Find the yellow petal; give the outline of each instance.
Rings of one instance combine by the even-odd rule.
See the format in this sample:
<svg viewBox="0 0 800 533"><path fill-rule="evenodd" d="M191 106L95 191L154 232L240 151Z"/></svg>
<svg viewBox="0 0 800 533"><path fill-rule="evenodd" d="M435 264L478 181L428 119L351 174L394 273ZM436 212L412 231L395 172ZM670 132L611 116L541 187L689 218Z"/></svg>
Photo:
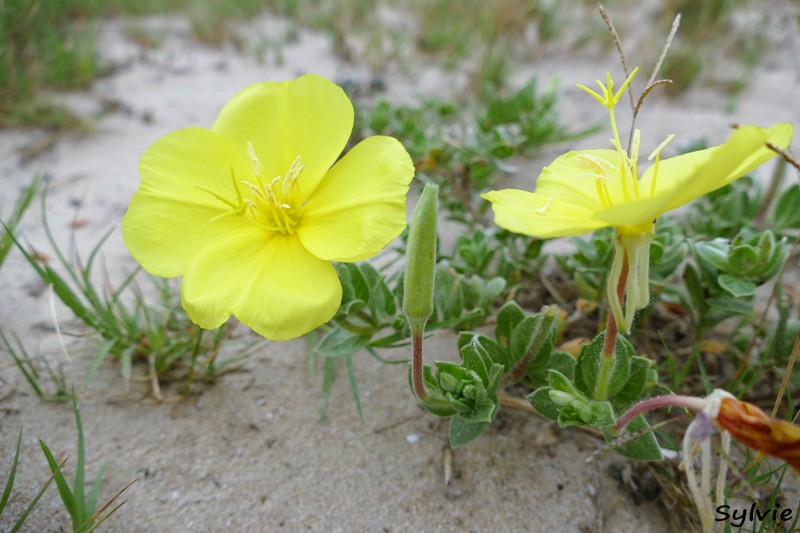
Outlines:
<svg viewBox="0 0 800 533"><path fill-rule="evenodd" d="M123 238L130 252L149 273L170 278L182 275L192 257L211 242L248 223L241 217L227 217L211 222L216 217L232 210L220 197L234 203L235 192L231 178L231 168L236 172L247 172L247 163L225 140L207 129L193 128L176 131L155 142L142 156L139 167L142 181L129 206L122 224Z"/></svg>
<svg viewBox="0 0 800 533"><path fill-rule="evenodd" d="M187 128L170 133L156 141L145 151L140 159L139 170L141 181L139 192L148 192L158 196L174 198L181 201L221 208L226 205L214 195L234 201L235 193L231 177L232 170L242 179L251 172L247 159L224 138L205 128Z"/></svg>
<svg viewBox="0 0 800 533"><path fill-rule="evenodd" d="M225 212L215 207L195 204L148 192L140 192L134 195L122 224L123 239L132 256L139 262L146 271L157 276L174 277L182 275L194 256L210 244L223 239L228 235L253 225L245 216L222 217L212 221L216 217Z"/></svg>
<svg viewBox="0 0 800 533"><path fill-rule="evenodd" d="M538 193L511 189L488 192L482 196L492 203L496 224L510 231L541 238L561 237L586 233L609 225L592 218L592 212L586 209L555 198L547 198Z"/></svg>
<svg viewBox="0 0 800 533"><path fill-rule="evenodd" d="M637 225L652 221L665 212L678 207L728 184L754 169L776 154L764 145L768 141L783 149L789 144L793 128L788 124L779 124L767 129L750 126L741 126L735 130L726 142L719 146L670 158L660 162L654 196L649 197L655 166L650 167L643 176L639 189L642 195L642 200L626 205L619 205L597 213L597 218L615 226Z"/></svg>
<svg viewBox="0 0 800 533"><path fill-rule="evenodd" d="M233 97L223 109L211 129L228 139L245 155L251 143L264 181L285 175L298 155L304 168L298 181L301 202L307 198L340 155L352 131L354 115L352 104L341 88L325 78L310 74L287 82L267 82L251 85Z"/></svg>
<svg viewBox="0 0 800 533"><path fill-rule="evenodd" d="M244 324L263 336L276 340L285 340L303 335L331 319L341 303L342 289L335 270L330 263L316 258L302 246L297 238L278 235L254 228L239 232L209 246L195 256L184 275L181 287L182 302L190 318L202 327L208 329L219 327L233 314Z"/></svg>
<svg viewBox="0 0 800 533"><path fill-rule="evenodd" d="M376 254L406 228L406 209L405 202L408 185L414 174L414 167L409 155L396 139L382 136L373 136L359 143L330 170L305 204L301 222L297 229L302 244L312 253L321 259L350 262L361 260Z"/></svg>
<svg viewBox="0 0 800 533"><path fill-rule="evenodd" d="M622 202L621 184L619 175L620 155L616 150L594 150L571 151L559 157L543 169L536 182L536 193L544 197L562 200L590 211L602 209L597 190L597 179L603 180L614 202Z"/></svg>

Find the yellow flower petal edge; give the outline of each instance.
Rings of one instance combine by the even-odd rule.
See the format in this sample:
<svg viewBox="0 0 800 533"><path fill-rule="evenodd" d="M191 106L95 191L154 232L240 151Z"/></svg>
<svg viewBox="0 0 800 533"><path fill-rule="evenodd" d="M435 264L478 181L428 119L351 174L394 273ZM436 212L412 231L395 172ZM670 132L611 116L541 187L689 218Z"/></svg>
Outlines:
<svg viewBox="0 0 800 533"><path fill-rule="evenodd" d="M523 190L507 189L485 193L482 197L491 202L495 216L495 222L498 226L513 232L544 238L562 237L576 234L576 232L584 233L599 229L607 224L592 220L590 211L583 207L555 198L550 198Z"/></svg>
<svg viewBox="0 0 800 533"><path fill-rule="evenodd" d="M303 223L298 228L298 235L304 246L318 257L329 260L349 262L358 261L376 254L386 243L399 235L406 226L406 211L405 198L414 170L413 162L401 144L394 138L382 136L373 136L359 143L332 168L304 207Z"/></svg>
<svg viewBox="0 0 800 533"><path fill-rule="evenodd" d="M233 314L243 323L261 335L274 340L286 340L302 335L328 321L336 312L341 301L342 290L336 271L330 263L317 258L305 249L296 238L287 239L278 235L266 236L259 228L253 227L248 230L207 247L193 259L182 280L181 291L183 305L189 317L202 328L211 329L219 327Z"/></svg>
<svg viewBox="0 0 800 533"><path fill-rule="evenodd" d="M283 175L298 156L303 161L304 175L298 186L301 201L305 201L340 155L350 137L354 121L354 111L350 101L342 89L329 80L315 74L307 74L296 79L283 82L264 82L251 85L234 96L223 109L211 129L231 142L239 148L250 152L250 157L260 165L264 174L271 177Z"/></svg>
<svg viewBox="0 0 800 533"><path fill-rule="evenodd" d="M176 131L155 142L143 155L140 162L141 183L123 220L123 237L132 255L151 273L168 277L182 276L181 300L190 318L204 328L217 328L232 315L261 335L280 341L302 335L331 319L340 305L342 289L331 260L359 261L377 253L402 231L406 224L405 197L415 169L405 149L393 138L375 137L364 140L334 165L350 134L353 123L353 106L342 90L329 80L311 74L292 81L258 83L243 90L228 103L211 129L193 128Z"/></svg>

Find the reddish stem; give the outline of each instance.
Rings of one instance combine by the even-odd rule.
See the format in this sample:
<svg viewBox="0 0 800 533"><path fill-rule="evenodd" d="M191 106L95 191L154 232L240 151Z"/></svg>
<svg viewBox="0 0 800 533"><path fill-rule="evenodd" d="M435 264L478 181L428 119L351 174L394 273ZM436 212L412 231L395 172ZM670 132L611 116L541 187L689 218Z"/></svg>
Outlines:
<svg viewBox="0 0 800 533"><path fill-rule="evenodd" d="M418 399L422 400L426 397L426 393L423 380L423 336L421 332L417 333L416 332L412 334L412 348L413 352L412 365L412 382L415 393Z"/></svg>
<svg viewBox="0 0 800 533"><path fill-rule="evenodd" d="M700 411L704 409L707 403L705 399L696 397L677 395L664 395L644 400L639 402L622 415L615 425L615 430L619 432L635 417L648 411L659 408L672 406L688 408L694 411Z"/></svg>

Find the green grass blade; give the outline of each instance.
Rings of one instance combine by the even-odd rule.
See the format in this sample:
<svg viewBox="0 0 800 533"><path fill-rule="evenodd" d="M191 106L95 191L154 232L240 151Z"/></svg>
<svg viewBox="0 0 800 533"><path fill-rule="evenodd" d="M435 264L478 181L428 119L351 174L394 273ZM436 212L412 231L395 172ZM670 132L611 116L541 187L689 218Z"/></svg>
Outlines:
<svg viewBox="0 0 800 533"><path fill-rule="evenodd" d="M68 513L73 519L73 524L75 524L76 511L75 500L73 495L61 471L61 467L56 462L50 450L43 440L39 439L39 443L46 458L57 486L63 504Z"/></svg>
<svg viewBox="0 0 800 533"><path fill-rule="evenodd" d="M9 499L14 482L17 468L21 445L22 428L21 427L18 436L15 454L7 481L3 492L2 499L0 499L0 515L2 515L4 509Z"/></svg>
<svg viewBox="0 0 800 533"><path fill-rule="evenodd" d="M109 354L116 343L116 341L112 339L103 343L98 347L94 357L91 362L86 372L82 383L82 387L85 387L102 362Z"/></svg>
<svg viewBox="0 0 800 533"><path fill-rule="evenodd" d="M2 330L0 330L0 337L14 360L17 366L36 394L40 398L44 397L43 393L38 383L39 376L26 351L15 333L14 336L19 348L19 353L13 348Z"/></svg>
<svg viewBox="0 0 800 533"><path fill-rule="evenodd" d="M322 403L321 407L320 418L324 420L327 416L328 405L330 399L334 374L334 359L326 357L324 360L324 366L322 390Z"/></svg>
<svg viewBox="0 0 800 533"><path fill-rule="evenodd" d="M135 348L134 346L130 346L123 351L120 356L121 375L127 387L130 383L132 375L132 359Z"/></svg>
<svg viewBox="0 0 800 533"><path fill-rule="evenodd" d="M27 519L27 518L36 506L41 498L55 478L56 473L53 473L34 498L15 524L9 532L10 533L16 533L21 527ZM59 472L67 460L65 459L57 468L56 472Z"/></svg>
<svg viewBox="0 0 800 533"><path fill-rule="evenodd" d="M346 364L351 389L356 405L360 421L363 422L363 414L360 399L358 385L353 364L353 354L348 354L344 356Z"/></svg>
<svg viewBox="0 0 800 533"><path fill-rule="evenodd" d="M95 514L97 498L101 487L102 480L108 463L104 463L101 467L92 485L86 501L86 512L89 516L91 521L93 515Z"/></svg>
<svg viewBox="0 0 800 533"><path fill-rule="evenodd" d="M123 505L128 501L123 501L119 503L112 509L104 515L105 510L125 492L129 488L138 480L134 479L119 491L115 496L110 499L96 512L91 516L89 518L86 523L81 525L76 531L82 533L88 533L96 529L108 518L112 515Z"/></svg>
<svg viewBox="0 0 800 533"><path fill-rule="evenodd" d="M5 232L0 240L0 265L1 267L13 244L12 236L23 216L29 207L38 189L42 179L37 175L31 185L24 189L21 195L18 199L8 220L2 223Z"/></svg>
<svg viewBox="0 0 800 533"><path fill-rule="evenodd" d="M72 402L78 436L78 440L77 461L72 493L74 498L77 516L77 523L81 524L85 522L88 515L86 511L86 504L84 492L85 451L85 445L83 428L75 392L73 387L72 394Z"/></svg>

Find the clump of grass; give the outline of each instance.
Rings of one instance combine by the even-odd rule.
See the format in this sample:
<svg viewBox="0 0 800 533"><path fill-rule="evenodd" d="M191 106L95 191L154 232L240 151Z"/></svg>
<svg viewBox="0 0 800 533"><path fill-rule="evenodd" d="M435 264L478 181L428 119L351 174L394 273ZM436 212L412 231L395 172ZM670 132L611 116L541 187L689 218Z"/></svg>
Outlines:
<svg viewBox="0 0 800 533"><path fill-rule="evenodd" d="M71 488L64 475L63 468L68 459L64 458L61 462L57 462L49 447L42 439L38 441L50 469L51 475L11 528L9 533L16 533L25 523L47 489L55 480L63 506L72 520L72 533L88 533L96 529L126 502L115 503L119 498L134 482L129 483L98 509L97 505L102 479L107 465L102 465L87 494L84 487L86 455L84 433L77 401L74 390L71 395L73 412L78 435L77 450L77 460L74 480ZM21 447L22 429L20 429L14 457L0 502L0 515L1 517L11 496L18 466Z"/></svg>
<svg viewBox="0 0 800 533"><path fill-rule="evenodd" d="M98 509L97 504L102 478L105 472L106 464L102 465L90 488L89 493L85 492L84 484L85 474L85 446L83 429L77 401L73 390L72 397L72 404L78 436L77 462L75 469L75 475L72 488L68 484L60 466L56 461L52 453L43 440L39 439L39 443L48 463L57 486L62 503L72 520L72 529L74 533L88 533L96 529L123 505L126 501L119 502L109 510L109 508L133 482L121 489L117 494Z"/></svg>
<svg viewBox="0 0 800 533"><path fill-rule="evenodd" d="M0 4L0 75L0 126L25 125L42 121L52 125L63 125L69 123L61 109L41 102L42 92L48 89L72 89L85 87L97 75L99 66L96 50L96 42L98 27L94 16L95 2L62 0L58 1L20 0Z"/></svg>
<svg viewBox="0 0 800 533"><path fill-rule="evenodd" d="M227 325L212 331L206 331L193 324L182 309L177 293L170 281L152 277L149 278L157 292L157 304L148 303L135 281L139 270L130 273L116 288L107 283L105 288L99 290L95 281L94 267L102 246L113 230L109 230L91 251L85 264L73 249L71 260L60 247L51 232L46 216L45 194L42 198L43 226L62 273L27 249L14 237L14 242L43 281L52 287L54 296L58 298L88 327L101 338L84 379L85 385L106 357L112 357L119 361L122 376L127 384L132 380L134 363L138 361L145 363L154 396L161 400L160 382L183 381L183 394L189 392L194 382L212 380L237 358L232 358L219 361L218 356L224 341L230 336L233 326ZM37 379L23 349L18 345L17 355L18 365L29 382Z"/></svg>

